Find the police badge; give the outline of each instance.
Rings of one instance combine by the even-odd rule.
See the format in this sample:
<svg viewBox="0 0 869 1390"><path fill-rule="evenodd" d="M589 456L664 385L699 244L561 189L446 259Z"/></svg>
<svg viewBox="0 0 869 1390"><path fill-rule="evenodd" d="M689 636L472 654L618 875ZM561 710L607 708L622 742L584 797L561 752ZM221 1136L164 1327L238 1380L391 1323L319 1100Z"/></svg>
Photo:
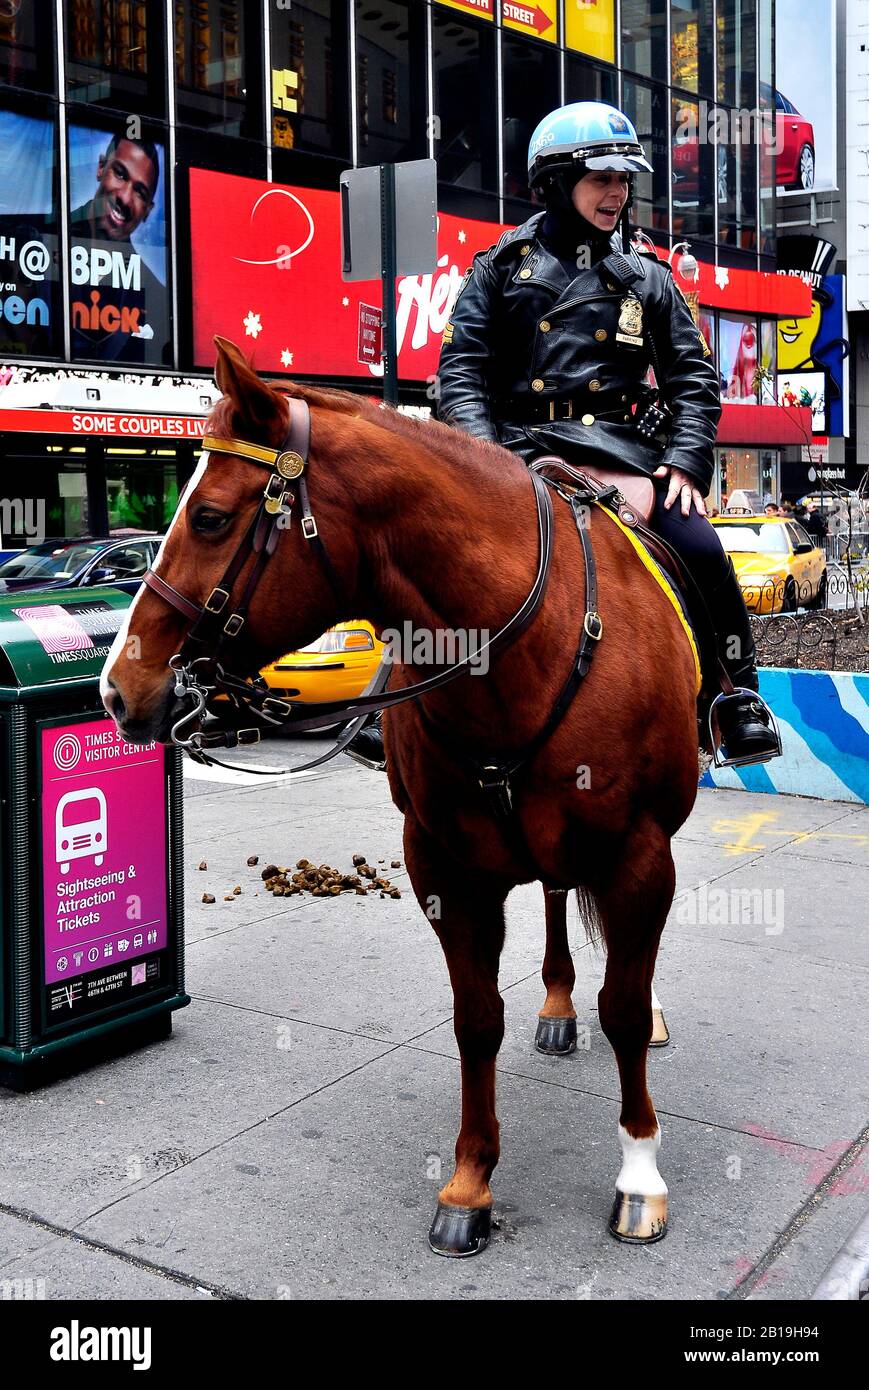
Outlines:
<svg viewBox="0 0 869 1390"><path fill-rule="evenodd" d="M643 346L643 314L642 305L639 299L631 293L621 302L618 324L618 330L615 336L616 341L639 347Z"/></svg>

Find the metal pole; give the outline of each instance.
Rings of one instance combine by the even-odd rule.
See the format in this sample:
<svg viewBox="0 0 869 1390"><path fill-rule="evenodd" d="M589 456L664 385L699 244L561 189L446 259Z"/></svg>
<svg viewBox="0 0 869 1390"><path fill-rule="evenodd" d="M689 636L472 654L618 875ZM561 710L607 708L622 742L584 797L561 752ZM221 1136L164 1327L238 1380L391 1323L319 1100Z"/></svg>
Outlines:
<svg viewBox="0 0 869 1390"><path fill-rule="evenodd" d="M384 362L383 387L383 400L386 405L396 406L398 402L398 375L395 284L396 276L395 173L394 164L382 164L380 168L381 222L382 303Z"/></svg>
<svg viewBox="0 0 869 1390"><path fill-rule="evenodd" d="M11 1030L13 1044L22 1054L30 1049L32 1042L32 1013L30 937L31 882L30 863L31 834L30 830L28 720L26 711L18 704L11 708L9 719L10 785L9 815L11 858L10 926L11 968L13 987Z"/></svg>
<svg viewBox="0 0 869 1390"><path fill-rule="evenodd" d="M65 362L71 361L71 298L70 294L69 177L66 98L67 90L65 67L66 63L65 18L62 0L56 0L55 15L58 102L58 155L60 211L60 273L63 326L63 354Z"/></svg>

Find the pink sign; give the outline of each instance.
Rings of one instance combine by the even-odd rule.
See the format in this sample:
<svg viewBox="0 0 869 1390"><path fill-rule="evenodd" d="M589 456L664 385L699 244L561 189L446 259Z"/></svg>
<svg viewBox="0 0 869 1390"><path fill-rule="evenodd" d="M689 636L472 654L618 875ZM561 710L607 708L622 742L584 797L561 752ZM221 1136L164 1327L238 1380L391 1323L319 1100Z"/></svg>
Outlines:
<svg viewBox="0 0 869 1390"><path fill-rule="evenodd" d="M30 626L46 653L51 654L94 648L92 639L76 617L59 605L42 605L11 609L15 614Z"/></svg>
<svg viewBox="0 0 869 1390"><path fill-rule="evenodd" d="M166 832L164 748L153 743L139 747L122 741L113 722L107 717L41 729L42 801L43 912L46 984L66 981L81 993L82 978L101 971L113 990L146 983L146 967L130 963L165 948L167 939Z"/></svg>

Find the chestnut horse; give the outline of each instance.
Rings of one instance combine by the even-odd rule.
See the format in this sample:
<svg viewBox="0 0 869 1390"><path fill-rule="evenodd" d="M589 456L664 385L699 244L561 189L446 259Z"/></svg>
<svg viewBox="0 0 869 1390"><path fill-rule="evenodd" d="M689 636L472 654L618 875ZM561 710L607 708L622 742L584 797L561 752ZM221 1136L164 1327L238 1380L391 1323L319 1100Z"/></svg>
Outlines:
<svg viewBox="0 0 869 1390"><path fill-rule="evenodd" d="M647 1243L666 1232L667 1188L656 1166L661 1133L646 1081L655 958L676 882L670 840L694 806L698 777L694 658L672 606L619 527L597 513L591 526L604 631L589 671L563 719L515 781L512 822L497 819L463 751L508 755L539 733L566 681L584 622L583 552L571 508L555 495L553 553L548 589L532 624L488 669L388 712L385 727L390 793L404 816L404 854L414 893L441 941L453 989L455 1032L461 1056L462 1107L455 1171L440 1194L429 1242L439 1254L473 1255L488 1241L492 1200L489 1182L500 1155L494 1072L504 1029L498 978L506 896L515 885L539 879L546 888L545 1027L563 1042L572 1019L574 974L566 933L566 891L577 887L589 932L603 937L608 955L598 1014L617 1061L623 1099L618 1134L622 1155L610 1230L621 1239ZM263 497L263 467L233 452L229 441L286 449L290 397L302 398L309 408L311 444L304 475L328 565L292 519L262 572L246 616L245 669L251 671L310 642L336 622L366 614L378 630L495 631L519 608L532 586L537 560L535 493L527 467L512 453L435 422L420 422L347 392L263 383L234 344L218 338L217 382L223 394L207 425L225 451L204 452L155 563L155 574L200 606L223 575ZM192 621L156 591L141 589L102 673L103 700L126 739L167 741L181 710L169 661L181 646ZM389 691L418 682L419 668L397 665ZM249 573L250 560L235 581L240 594Z"/></svg>

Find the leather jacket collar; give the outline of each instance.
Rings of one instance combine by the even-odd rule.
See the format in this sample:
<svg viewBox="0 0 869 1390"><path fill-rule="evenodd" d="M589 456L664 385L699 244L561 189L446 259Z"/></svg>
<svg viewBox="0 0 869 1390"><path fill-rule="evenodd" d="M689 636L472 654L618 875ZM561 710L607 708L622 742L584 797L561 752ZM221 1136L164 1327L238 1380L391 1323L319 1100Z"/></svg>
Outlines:
<svg viewBox="0 0 869 1390"><path fill-rule="evenodd" d="M514 283L547 288L555 293L558 303L567 303L589 294L600 293L603 286L611 291L627 290L635 283L646 278L644 259L633 247L626 253L621 250L621 231L615 231L610 239L610 253L588 270L580 270L572 280L561 263L537 237L546 212L540 212L519 227L504 235L495 248L493 258L499 261L513 261L518 256L511 278Z"/></svg>

